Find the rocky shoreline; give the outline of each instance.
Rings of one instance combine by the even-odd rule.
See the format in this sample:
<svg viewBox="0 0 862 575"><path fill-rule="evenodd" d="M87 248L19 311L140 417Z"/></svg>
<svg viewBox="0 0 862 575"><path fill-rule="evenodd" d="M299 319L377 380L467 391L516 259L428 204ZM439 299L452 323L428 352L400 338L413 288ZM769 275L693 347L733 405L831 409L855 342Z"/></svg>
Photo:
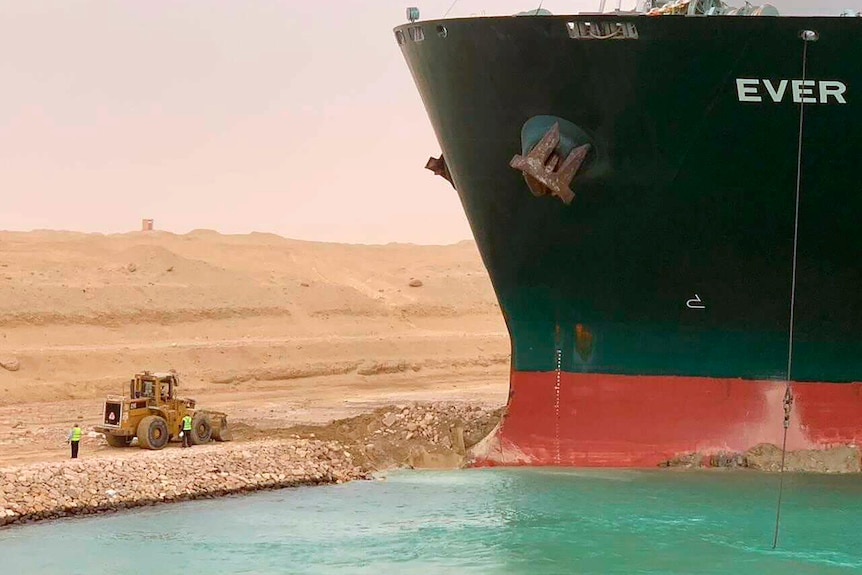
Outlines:
<svg viewBox="0 0 862 575"><path fill-rule="evenodd" d="M81 515L89 515L162 503L214 497L267 489L336 483L370 478L370 473L353 463L351 454L339 442L293 439L271 441L265 440L231 444L213 444L186 449L176 448L158 452L141 451L133 457L113 458L102 457L14 467L0 468L0 526Z"/></svg>
<svg viewBox="0 0 862 575"><path fill-rule="evenodd" d="M216 443L184 449L172 445L163 451L147 451L134 448L112 450L88 457L86 447L80 459L0 468L0 526L82 515L91 515L144 506L280 488L340 483L360 479L371 479L373 472L402 467L431 467L456 468L465 465L468 449L486 435L498 422L501 410L440 403L414 404L380 408L362 415L332 422L325 426L298 426L286 429L257 429L241 424L234 430L240 441L228 443ZM100 433L88 432L84 442L91 448L105 447Z"/></svg>

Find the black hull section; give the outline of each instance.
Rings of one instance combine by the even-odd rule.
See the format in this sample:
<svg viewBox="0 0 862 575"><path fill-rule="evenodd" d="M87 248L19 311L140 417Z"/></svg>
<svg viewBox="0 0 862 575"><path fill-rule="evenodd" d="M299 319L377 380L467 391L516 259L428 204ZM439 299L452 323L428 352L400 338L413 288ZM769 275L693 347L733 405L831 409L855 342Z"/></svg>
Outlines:
<svg viewBox="0 0 862 575"><path fill-rule="evenodd" d="M858 168L862 139L855 89L862 89L862 67L853 55L862 52L862 19L844 18L572 16L481 18L420 23L425 39L416 42L407 25L396 30L505 315L513 341L514 370L784 380L788 374L800 109L788 82L778 103L760 83L760 102L741 101L736 79L769 79L774 85L802 78L804 29L817 30L820 40L807 44L807 79L843 83L846 92L804 106L792 372L794 381L847 382L862 380L862 224ZM589 160L571 183L576 198L568 206L555 197L535 197L509 161L522 152L521 131L526 121L547 114L577 124L595 145ZM638 39L571 39L566 24L583 20L634 23ZM810 92L820 100L819 83Z"/></svg>

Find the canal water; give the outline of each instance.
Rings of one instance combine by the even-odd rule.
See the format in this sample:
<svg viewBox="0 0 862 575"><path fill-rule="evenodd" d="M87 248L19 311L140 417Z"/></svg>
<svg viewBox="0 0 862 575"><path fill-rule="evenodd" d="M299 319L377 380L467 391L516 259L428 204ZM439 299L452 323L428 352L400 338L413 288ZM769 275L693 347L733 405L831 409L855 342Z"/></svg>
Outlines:
<svg viewBox="0 0 862 575"><path fill-rule="evenodd" d="M13 527L0 530L0 571L12 574L130 574L209 573L254 574L492 574L533 575L572 573L784 575L862 573L862 479L858 476L786 475L778 550L771 549L779 476L749 472L520 469L482 469L461 471L404 471L391 473L385 480L293 489L154 507L111 515Z"/></svg>

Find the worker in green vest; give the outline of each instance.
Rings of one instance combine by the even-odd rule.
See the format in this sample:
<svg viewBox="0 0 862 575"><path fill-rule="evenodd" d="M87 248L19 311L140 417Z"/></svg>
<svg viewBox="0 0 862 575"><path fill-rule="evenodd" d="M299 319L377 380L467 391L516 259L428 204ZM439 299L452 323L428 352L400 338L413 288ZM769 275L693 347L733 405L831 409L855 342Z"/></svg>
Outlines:
<svg viewBox="0 0 862 575"><path fill-rule="evenodd" d="M187 414L182 419L182 447L191 447L192 417Z"/></svg>
<svg viewBox="0 0 862 575"><path fill-rule="evenodd" d="M75 460L78 456L79 446L80 439L81 441L82 431L78 423L75 423L73 427L70 431L67 437L67 441L71 446L71 458Z"/></svg>

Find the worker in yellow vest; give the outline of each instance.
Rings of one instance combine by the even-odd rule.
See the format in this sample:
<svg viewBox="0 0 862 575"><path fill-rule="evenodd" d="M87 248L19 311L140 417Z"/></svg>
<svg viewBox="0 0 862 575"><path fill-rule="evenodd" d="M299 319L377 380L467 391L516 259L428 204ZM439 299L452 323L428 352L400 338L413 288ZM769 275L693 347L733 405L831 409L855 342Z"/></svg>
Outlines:
<svg viewBox="0 0 862 575"><path fill-rule="evenodd" d="M182 418L182 447L191 447L192 417L188 414Z"/></svg>
<svg viewBox="0 0 862 575"><path fill-rule="evenodd" d="M75 423L73 427L70 431L67 437L67 441L71 446L71 458L75 460L78 456L79 446L82 434L82 431L78 423Z"/></svg>

